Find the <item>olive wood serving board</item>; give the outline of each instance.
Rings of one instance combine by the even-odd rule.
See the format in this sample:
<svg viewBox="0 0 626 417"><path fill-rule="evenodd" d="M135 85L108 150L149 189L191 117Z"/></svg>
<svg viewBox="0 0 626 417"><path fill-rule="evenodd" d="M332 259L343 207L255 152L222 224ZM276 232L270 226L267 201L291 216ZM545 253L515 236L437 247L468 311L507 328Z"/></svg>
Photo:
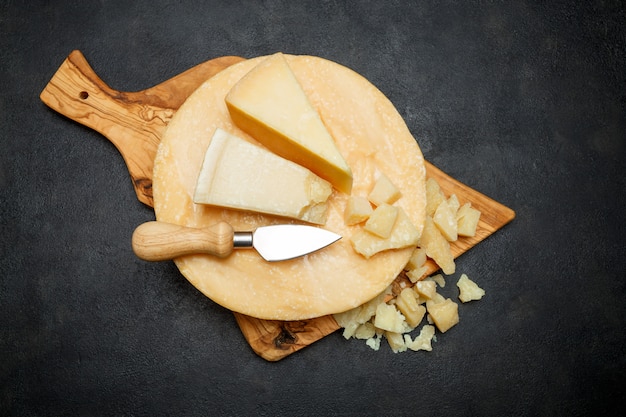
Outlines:
<svg viewBox="0 0 626 417"><path fill-rule="evenodd" d="M138 200L153 208L152 185L152 172L154 160L160 140L169 121L188 96L207 79L231 65L244 59L236 56L228 56L211 59L151 88L136 92L123 92L112 89L98 77L81 52L76 50L67 57L40 95L41 100L52 109L67 117L100 133L113 143L125 159ZM300 321L262 320L234 312L237 322L245 338L255 353L269 361L277 361L317 341L339 329L332 315ZM511 221L515 216L514 211L452 178L426 161L427 176L436 179L446 195L456 194L461 203L469 202L482 213L476 235L471 238L461 238L452 244L453 254L457 257ZM427 276L435 272L440 268L429 259Z"/></svg>

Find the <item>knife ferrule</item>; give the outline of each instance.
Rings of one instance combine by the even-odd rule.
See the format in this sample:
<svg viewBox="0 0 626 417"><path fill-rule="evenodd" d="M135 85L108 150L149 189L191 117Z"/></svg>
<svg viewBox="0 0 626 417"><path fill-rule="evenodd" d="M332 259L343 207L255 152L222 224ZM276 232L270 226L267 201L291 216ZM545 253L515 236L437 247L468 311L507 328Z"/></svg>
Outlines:
<svg viewBox="0 0 626 417"><path fill-rule="evenodd" d="M253 232L234 232L233 241L233 248L253 248Z"/></svg>

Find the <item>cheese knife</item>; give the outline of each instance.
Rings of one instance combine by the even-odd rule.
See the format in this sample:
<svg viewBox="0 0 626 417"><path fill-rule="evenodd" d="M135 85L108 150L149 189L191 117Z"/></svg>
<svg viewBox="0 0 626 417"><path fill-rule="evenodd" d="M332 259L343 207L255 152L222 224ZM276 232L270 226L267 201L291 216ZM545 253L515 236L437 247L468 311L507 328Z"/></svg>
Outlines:
<svg viewBox="0 0 626 417"><path fill-rule="evenodd" d="M235 231L231 225L225 222L220 222L204 228L196 228L156 221L152 221L140 225L135 230L132 237L132 247L135 254L143 260L152 261L170 260L180 256L194 254L208 254L222 258L229 256L234 249L254 248L264 260L272 262L293 259L321 249L339 240L341 236L327 230L317 227L305 225L283 224L264 226L259 227L253 231Z"/></svg>

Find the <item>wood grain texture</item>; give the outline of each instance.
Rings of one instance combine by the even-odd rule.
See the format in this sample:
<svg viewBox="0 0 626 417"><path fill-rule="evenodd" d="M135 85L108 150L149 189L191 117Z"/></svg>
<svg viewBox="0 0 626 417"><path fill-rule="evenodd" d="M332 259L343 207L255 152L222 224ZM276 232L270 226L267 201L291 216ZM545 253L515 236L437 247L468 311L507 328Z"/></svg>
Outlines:
<svg viewBox="0 0 626 417"><path fill-rule="evenodd" d="M163 132L174 113L191 93L203 82L226 67L242 60L238 57L223 57L210 60L151 88L137 92L122 92L112 89L98 77L80 51L73 51L65 60L41 93L40 98L49 107L75 121L93 129L102 134L114 144L122 155L128 168L138 199L149 206L153 206L152 187L152 173L154 158Z"/></svg>
<svg viewBox="0 0 626 417"><path fill-rule="evenodd" d="M42 101L51 108L73 120L99 132L112 142L124 157L139 200L152 207L152 171L154 158L164 130L174 113L191 93L202 83L221 70L244 59L232 56L213 59L192 68L154 87L137 92L120 92L112 89L101 80L89 65L81 52L73 51L63 63L40 95ZM308 320L288 322L259 319L234 313L242 333L254 352L268 361L277 361L321 339L340 328L331 315ZM461 238L451 246L456 258L515 218L513 210L462 184L427 162L426 166L427 176L436 179L446 194L456 194L461 203L469 202L482 212L476 236L469 238ZM428 261L427 276L439 270L435 262Z"/></svg>
<svg viewBox="0 0 626 417"><path fill-rule="evenodd" d="M139 258L149 261L157 261L172 260L177 257L191 254L204 253L223 258L231 254L234 247L234 231L231 225L225 222L220 222L204 228L194 228L157 221L151 221L142 224L136 228L131 239L133 251Z"/></svg>

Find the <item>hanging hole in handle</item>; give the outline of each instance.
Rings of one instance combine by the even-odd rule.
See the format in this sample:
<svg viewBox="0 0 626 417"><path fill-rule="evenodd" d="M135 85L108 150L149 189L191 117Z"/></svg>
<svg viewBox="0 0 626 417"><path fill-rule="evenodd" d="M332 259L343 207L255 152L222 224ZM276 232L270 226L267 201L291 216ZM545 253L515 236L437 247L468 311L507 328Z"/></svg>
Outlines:
<svg viewBox="0 0 626 417"><path fill-rule="evenodd" d="M87 99L89 97L89 93L86 91L81 91L79 94L79 98L83 100Z"/></svg>

